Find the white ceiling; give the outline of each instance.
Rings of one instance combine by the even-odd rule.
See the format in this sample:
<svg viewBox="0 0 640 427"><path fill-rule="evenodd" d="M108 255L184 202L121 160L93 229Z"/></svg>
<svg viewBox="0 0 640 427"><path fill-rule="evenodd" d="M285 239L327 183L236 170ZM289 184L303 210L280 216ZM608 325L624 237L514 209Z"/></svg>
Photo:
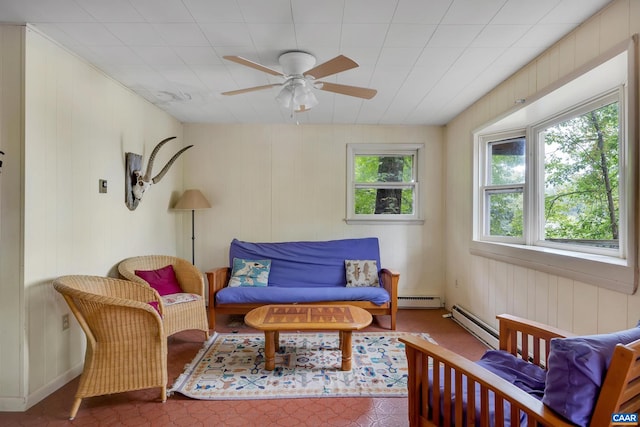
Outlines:
<svg viewBox="0 0 640 427"><path fill-rule="evenodd" d="M287 50L303 50L315 55L319 64L343 53L361 66L323 79L330 82L374 88L379 91L371 101L317 90L320 104L308 112L297 114L294 120L305 123L414 124L445 124L472 103L607 4L611 0L0 0L0 22L28 23L183 122L256 123L291 121L290 114L275 102L279 87L233 96L219 95L224 91L282 82L277 77L222 59L223 55L237 55L279 70L278 55Z"/></svg>

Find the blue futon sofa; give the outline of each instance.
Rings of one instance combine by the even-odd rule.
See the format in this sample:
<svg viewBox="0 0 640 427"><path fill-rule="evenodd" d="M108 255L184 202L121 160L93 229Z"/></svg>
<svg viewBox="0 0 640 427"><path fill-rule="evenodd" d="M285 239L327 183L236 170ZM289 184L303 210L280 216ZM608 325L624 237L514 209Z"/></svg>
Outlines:
<svg viewBox="0 0 640 427"><path fill-rule="evenodd" d="M264 243L245 242L235 239L230 243L229 258L229 267L217 268L206 272L209 286L209 297L208 312L209 328L215 329L215 314L245 314L254 308L267 304L323 303L342 304L349 304L365 309L373 315L390 315L390 329L395 330L396 325L398 273L381 267L378 238L357 238L325 241L307 241ZM379 286L364 286L350 287L346 286L345 260L359 260L376 261ZM230 277L240 261L245 262L257 261L255 265L268 268L268 282L260 286L229 286Z"/></svg>

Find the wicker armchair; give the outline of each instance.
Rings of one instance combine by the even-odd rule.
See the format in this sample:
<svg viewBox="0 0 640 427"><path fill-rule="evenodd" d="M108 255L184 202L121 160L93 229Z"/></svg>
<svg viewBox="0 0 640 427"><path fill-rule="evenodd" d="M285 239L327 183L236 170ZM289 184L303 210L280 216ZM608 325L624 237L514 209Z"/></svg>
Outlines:
<svg viewBox="0 0 640 427"><path fill-rule="evenodd" d="M129 258L119 263L118 268L120 274L128 280L146 285L155 292L160 304L159 308L164 320L164 328L166 336L185 330L193 329L203 331L207 340L209 332L204 292L204 282L202 273L188 261L177 257L160 255L149 255ZM172 264L182 291L197 296L196 300L185 302L171 303L166 297L162 297L143 279L135 274L135 270L155 270Z"/></svg>
<svg viewBox="0 0 640 427"><path fill-rule="evenodd" d="M156 300L156 295L146 286L118 279L93 276L81 276L62 276L53 282L54 288L61 293L86 335L87 345L83 370L70 415L70 420L75 417L83 398L155 387L161 387L161 400L166 401L167 367L167 343L163 329L163 323L157 311L148 303Z"/></svg>

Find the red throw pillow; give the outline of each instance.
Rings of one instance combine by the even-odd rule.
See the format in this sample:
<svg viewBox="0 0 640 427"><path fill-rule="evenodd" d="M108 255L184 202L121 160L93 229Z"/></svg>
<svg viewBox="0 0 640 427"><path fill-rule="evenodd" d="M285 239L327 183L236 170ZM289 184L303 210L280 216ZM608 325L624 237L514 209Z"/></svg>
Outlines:
<svg viewBox="0 0 640 427"><path fill-rule="evenodd" d="M172 265L167 266L156 270L135 270L135 274L146 281L162 296L171 294L182 293L182 290L179 284Z"/></svg>

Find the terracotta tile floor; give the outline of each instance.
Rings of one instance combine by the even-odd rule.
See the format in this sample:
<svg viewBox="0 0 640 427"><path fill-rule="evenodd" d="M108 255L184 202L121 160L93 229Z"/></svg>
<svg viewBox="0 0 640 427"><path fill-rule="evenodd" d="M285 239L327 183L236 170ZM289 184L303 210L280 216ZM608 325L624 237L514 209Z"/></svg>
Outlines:
<svg viewBox="0 0 640 427"><path fill-rule="evenodd" d="M75 420L69 422L68 417L79 379L75 379L27 411L20 413L0 412L0 426L147 426L328 426L380 426L399 427L408 425L407 399L401 398L329 398L232 401L197 401L175 394L164 403L159 402L159 389L152 389L84 399ZM451 320L443 318L444 310L399 310L396 330L410 332L427 332L441 345L476 361L487 348ZM169 343L169 356L168 373L169 387L202 346L202 335L189 331L171 336ZM233 317L219 315L217 319L218 332L254 331ZM382 316L379 324L376 320L365 331L387 331L388 317Z"/></svg>

